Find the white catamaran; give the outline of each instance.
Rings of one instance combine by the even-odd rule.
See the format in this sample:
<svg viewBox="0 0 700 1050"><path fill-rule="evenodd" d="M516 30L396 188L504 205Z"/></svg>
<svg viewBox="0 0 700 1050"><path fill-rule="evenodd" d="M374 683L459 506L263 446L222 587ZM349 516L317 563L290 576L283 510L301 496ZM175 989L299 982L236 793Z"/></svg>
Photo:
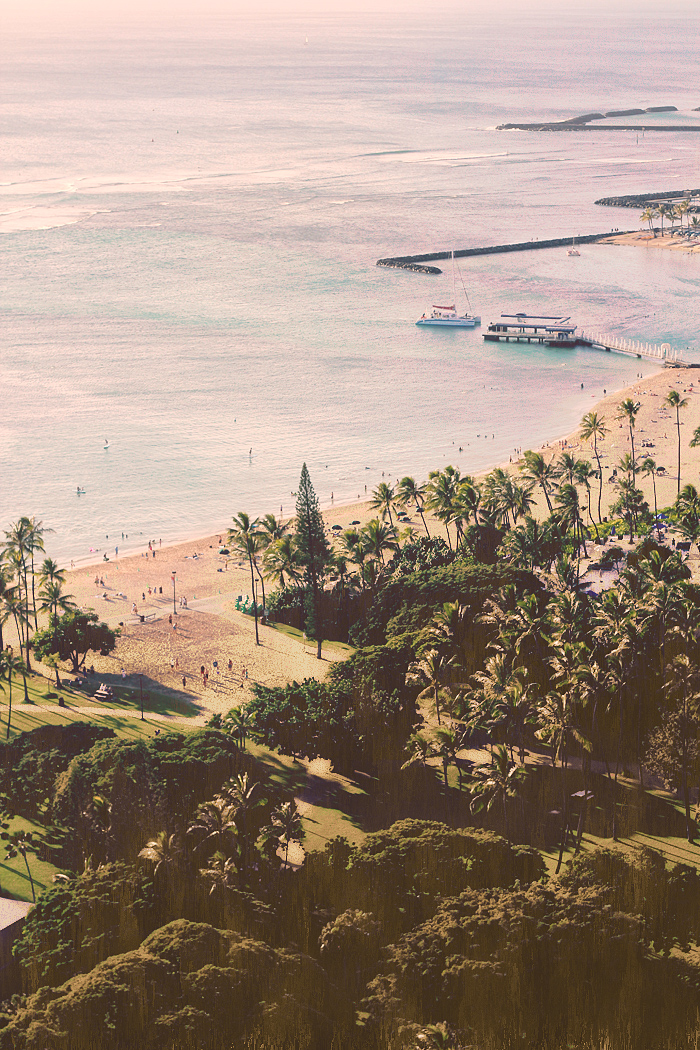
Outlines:
<svg viewBox="0 0 700 1050"><path fill-rule="evenodd" d="M416 323L417 325L453 327L458 328L471 328L481 324L481 318L470 314L459 315L456 311L456 296L455 273L454 251L451 252L452 264L453 304L447 306L433 305L430 315L424 314ZM463 280L462 282L468 307L469 300Z"/></svg>

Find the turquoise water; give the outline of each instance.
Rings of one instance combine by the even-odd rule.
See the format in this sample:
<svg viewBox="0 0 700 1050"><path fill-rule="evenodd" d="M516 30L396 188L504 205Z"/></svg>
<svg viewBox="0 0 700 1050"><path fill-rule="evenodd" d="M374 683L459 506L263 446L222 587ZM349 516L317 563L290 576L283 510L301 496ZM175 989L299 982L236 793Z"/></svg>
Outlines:
<svg viewBox="0 0 700 1050"><path fill-rule="evenodd" d="M697 23L680 24L667 14L628 21L599 19L545 24L531 18L496 24L334 19L212 23L31 39L11 32L2 70L3 172L0 187L0 299L3 345L0 367L5 410L0 421L0 523L33 513L54 529L49 550L64 560L114 545L125 549L154 537L171 540L224 527L235 512L290 511L303 459L323 503L355 499L381 480L455 463L468 472L507 458L513 446L534 446L569 431L602 391L622 388L651 365L611 355L484 344L479 331L422 330L413 323L432 302L451 297L451 279L376 268L380 256L636 227L637 212L594 207L597 196L699 185L698 142L691 135L614 133L545 135L494 131L503 120L556 119L592 109L674 104L687 113L700 103L692 91ZM566 313L583 326L680 347L696 359L700 259L675 253L586 245L577 260L560 250L467 259L460 265L472 307L487 323L503 312Z"/></svg>

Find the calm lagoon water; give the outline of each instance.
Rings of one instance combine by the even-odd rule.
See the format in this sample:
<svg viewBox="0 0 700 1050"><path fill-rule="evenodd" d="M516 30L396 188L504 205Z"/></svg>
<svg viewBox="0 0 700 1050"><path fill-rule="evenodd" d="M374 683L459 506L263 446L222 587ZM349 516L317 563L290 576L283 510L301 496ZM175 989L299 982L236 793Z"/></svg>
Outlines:
<svg viewBox="0 0 700 1050"><path fill-rule="evenodd" d="M699 138L666 133L540 134L495 131L503 120L555 119L594 109L673 104L687 114L697 105L697 26L668 17L602 18L597 21L430 22L317 18L297 21L229 22L33 37L11 32L2 69L3 168L0 189L0 296L4 409L0 423L0 523L33 513L53 529L48 549L61 559L84 557L91 548L132 547L158 536L170 541L224 527L236 511L290 513L302 461L306 460L321 502L351 500L381 480L455 463L469 472L569 431L602 392L621 388L653 366L618 356L485 345L479 333L418 329L414 322L431 302L451 298L451 276L430 277L375 267L382 256L637 227L638 212L595 207L595 198L616 193L700 186ZM472 307L486 324L502 312L565 313L584 326L682 347L689 359L699 359L697 312L700 259L683 254L585 245L578 260L559 250L467 259L460 266Z"/></svg>

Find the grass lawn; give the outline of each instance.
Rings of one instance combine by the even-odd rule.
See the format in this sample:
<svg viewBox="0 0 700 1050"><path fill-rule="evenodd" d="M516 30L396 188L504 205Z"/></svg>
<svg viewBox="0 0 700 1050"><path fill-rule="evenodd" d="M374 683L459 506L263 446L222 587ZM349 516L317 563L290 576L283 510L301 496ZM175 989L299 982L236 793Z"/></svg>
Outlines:
<svg viewBox="0 0 700 1050"><path fill-rule="evenodd" d="M31 885L24 859L21 855L11 859L5 859L4 850L0 854L0 893L25 901L32 901ZM32 854L28 854L27 859L34 884L37 898L47 889L52 887L54 875L62 870L51 863L40 859ZM47 829L39 823L20 817L13 817L9 822L9 832L24 830L42 841L46 841Z"/></svg>
<svg viewBox="0 0 700 1050"><path fill-rule="evenodd" d="M302 631L287 625L278 623L270 623L268 626L274 630L296 640L301 644L313 648L315 653L316 643L310 640L305 638ZM322 644L322 652L328 654L332 654L333 658L341 659L349 656L354 652L354 648L348 644L337 641L328 641L324 640Z"/></svg>
<svg viewBox="0 0 700 1050"><path fill-rule="evenodd" d="M332 781L319 785L314 782L322 779L308 774L304 765L287 756L282 756L258 744L247 742L246 750L264 766L273 782L301 798L302 817L306 836L304 843L305 850L323 850L327 842L336 836L343 836L354 845L362 842L368 835L361 816L364 803L369 797L362 787L350 781ZM314 801L304 801L305 794Z"/></svg>

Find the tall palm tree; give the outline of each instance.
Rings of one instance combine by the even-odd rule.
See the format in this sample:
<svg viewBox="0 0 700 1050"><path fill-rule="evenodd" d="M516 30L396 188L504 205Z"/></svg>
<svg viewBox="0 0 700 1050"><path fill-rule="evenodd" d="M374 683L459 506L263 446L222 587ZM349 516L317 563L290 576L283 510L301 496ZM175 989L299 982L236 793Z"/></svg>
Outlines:
<svg viewBox="0 0 700 1050"><path fill-rule="evenodd" d="M663 238L664 232L664 218L668 215L669 211L668 206L665 202L660 202L656 207L656 215L661 218L661 235Z"/></svg>
<svg viewBox="0 0 700 1050"><path fill-rule="evenodd" d="M687 483L678 495L674 505L680 528L684 535L693 540L697 541L700 536L700 493L694 485Z"/></svg>
<svg viewBox="0 0 700 1050"><path fill-rule="evenodd" d="M641 463L641 471L647 476L651 476L653 483L654 505L654 522L658 533L660 530L658 515L657 494L655 481L657 473L657 465L655 461L652 457L647 456Z"/></svg>
<svg viewBox="0 0 700 1050"><path fill-rule="evenodd" d="M471 808L475 812L485 809L489 812L495 804L501 804L506 839L511 840L508 816L508 800L520 794L527 774L524 766L519 766L509 758L508 751L504 745L499 745L494 748L490 763L476 766L469 777L472 796Z"/></svg>
<svg viewBox="0 0 700 1050"><path fill-rule="evenodd" d="M562 793L562 833L556 874L560 871L568 830L568 808L567 771L570 744L576 741L584 750L590 750L590 742L581 732L577 700L578 688L576 659L578 654L572 653L573 659L569 659L565 646L559 648L560 653L564 649L564 659L557 656L554 671L558 684L557 690L549 692L539 708L538 717L541 728L537 734L542 739L547 741L552 747L555 762L560 761Z"/></svg>
<svg viewBox="0 0 700 1050"><path fill-rule="evenodd" d="M262 785L258 782L252 780L247 772L238 775L227 783L222 789L222 796L230 806L240 845L240 867L241 879L245 885L249 866L249 856L252 836L250 824L250 817L254 810L263 805L266 801L262 793Z"/></svg>
<svg viewBox="0 0 700 1050"><path fill-rule="evenodd" d="M223 719L222 724L224 731L229 732L236 740L238 745L241 749L245 749L247 738L251 734L251 730L253 726L253 718L248 708L244 705L230 709Z"/></svg>
<svg viewBox="0 0 700 1050"><path fill-rule="evenodd" d="M584 531L581 515L580 504L578 492L573 484L563 483L556 497L557 509L556 514L558 522L563 529L571 532L578 554L578 559L580 563L580 551L583 546L584 556L587 556Z"/></svg>
<svg viewBox="0 0 700 1050"><path fill-rule="evenodd" d="M392 508L399 502L394 491L393 487L382 481L373 492L370 502L370 506L374 509L379 511L382 519L388 518L390 527L393 528L394 524L392 514Z"/></svg>
<svg viewBox="0 0 700 1050"><path fill-rule="evenodd" d="M216 893L236 888L239 880L238 858L234 856L228 856L221 851L216 851L208 860L207 866L199 869L199 873L204 882L210 885L209 895L212 896Z"/></svg>
<svg viewBox="0 0 700 1050"><path fill-rule="evenodd" d="M248 558L251 576L251 590L253 601L256 645L259 645L257 603L255 599L255 574L254 560L257 556L258 548L257 540L258 534L258 519L251 521L249 515L244 512L240 512L233 517L234 526L228 530L227 538L229 545L234 547L238 552Z"/></svg>
<svg viewBox="0 0 700 1050"><path fill-rule="evenodd" d="M152 864L152 872L155 877L161 870L169 870L177 864L182 855L183 848L180 836L176 833L170 834L166 831L160 831L155 838L148 841L143 849L139 852L138 857Z"/></svg>
<svg viewBox="0 0 700 1050"><path fill-rule="evenodd" d="M397 546L395 530L392 525L387 525L375 517L367 523L362 530L368 549L375 558L378 564L383 568L384 564L384 555L389 552L397 550Z"/></svg>
<svg viewBox="0 0 700 1050"><path fill-rule="evenodd" d="M0 562L0 653L4 649L3 628L8 619L12 615L10 610L6 604L6 597L12 594L13 589L11 583L12 577L11 568L5 565Z"/></svg>
<svg viewBox="0 0 700 1050"><path fill-rule="evenodd" d="M426 489L426 497L425 506L441 521L445 524L448 545L452 548L452 543L449 530L449 524L454 515L454 505L457 488L462 480L459 470L450 465L442 471L431 471Z"/></svg>
<svg viewBox="0 0 700 1050"><path fill-rule="evenodd" d="M597 473L591 466L590 462L582 460L577 462L575 474L575 484L580 485L586 490L587 509L589 518L594 530L597 542L600 541L597 525L593 517L591 509L591 480L597 477Z"/></svg>
<svg viewBox="0 0 700 1050"><path fill-rule="evenodd" d="M45 527L43 522L33 517L27 519L28 523L28 551L30 559L30 570L32 582L32 607L34 622L34 629L38 630L37 609L35 595L35 580L34 559L37 552L44 553L44 544L43 539L45 532L54 531Z"/></svg>
<svg viewBox="0 0 700 1050"><path fill-rule="evenodd" d="M597 412L589 411L583 418L581 422L581 438L585 441L593 441L594 454L597 462L598 470L599 487L598 502L598 522L602 523L601 511L602 489L603 482L602 469L598 448L598 440L603 440L608 431L604 418L599 416Z"/></svg>
<svg viewBox="0 0 700 1050"><path fill-rule="evenodd" d="M654 212L652 208L649 207L644 210L640 216L640 222L647 222L649 226L650 231L652 231L655 238L656 232L653 226Z"/></svg>
<svg viewBox="0 0 700 1050"><path fill-rule="evenodd" d="M666 688L667 694L676 701L680 718L681 734L681 782L686 820L687 840L692 843L694 839L694 829L690 814L689 773L690 773L689 748L690 740L697 737L697 729L693 724L693 715L697 715L700 698L700 669L684 654L680 654L671 662Z"/></svg>
<svg viewBox="0 0 700 1050"><path fill-rule="evenodd" d="M437 649L429 649L424 651L409 669L409 675L413 680L425 685L423 691L419 694L419 698L432 696L434 702L438 723L441 724L440 696L443 686L449 682L458 665L456 659L441 652Z"/></svg>
<svg viewBox="0 0 700 1050"><path fill-rule="evenodd" d="M418 764L425 767L429 758L435 756L435 750L433 741L423 733L419 732L414 732L409 738L404 749L405 753L408 757L401 767L402 770L414 765Z"/></svg>
<svg viewBox="0 0 700 1050"><path fill-rule="evenodd" d="M271 823L278 841L285 844L284 870L288 868L288 853L291 842L295 841L301 843L305 837L305 833L302 818L297 808L296 801L292 800L279 805L271 812Z"/></svg>
<svg viewBox="0 0 700 1050"><path fill-rule="evenodd" d="M15 656L11 646L7 646L0 654L0 676L6 673L8 684L8 716L6 734L6 739L9 739L11 728L12 704L12 683L13 675L22 675L24 683L25 695L25 700L28 701L26 682L26 666L20 657Z"/></svg>
<svg viewBox="0 0 700 1050"><path fill-rule="evenodd" d="M527 479L534 485L539 485L544 493L550 515L552 512L552 505L551 496L556 486L556 472L552 463L548 463L542 454L531 450L526 450L523 457L524 461L519 468Z"/></svg>
<svg viewBox="0 0 700 1050"><path fill-rule="evenodd" d="M678 448L677 469L678 473L677 482L677 493L680 493L681 473L681 448L680 425L680 409L686 407L689 399L681 397L678 391L672 390L667 395L665 400L668 405L675 409L676 413L676 422L678 437Z"/></svg>
<svg viewBox="0 0 700 1050"><path fill-rule="evenodd" d="M235 810L232 804L224 798L217 798L199 805L194 818L188 826L187 833L195 843L195 850L207 856L216 851L221 851L231 855L231 837L236 835L237 830L235 816Z"/></svg>
<svg viewBox="0 0 700 1050"><path fill-rule="evenodd" d="M398 484L396 493L398 501L402 506L406 507L412 502L421 517L428 539L430 536L423 512L423 507L425 499L425 485L418 485L413 477L405 476Z"/></svg>
<svg viewBox="0 0 700 1050"><path fill-rule="evenodd" d="M618 414L616 418L620 420L626 420L628 425L631 445L631 453L633 462L635 462L634 439L634 433L636 416L641 408L641 404L632 400L631 398L626 398L618 407ZM633 477L635 476L633 471Z"/></svg>

